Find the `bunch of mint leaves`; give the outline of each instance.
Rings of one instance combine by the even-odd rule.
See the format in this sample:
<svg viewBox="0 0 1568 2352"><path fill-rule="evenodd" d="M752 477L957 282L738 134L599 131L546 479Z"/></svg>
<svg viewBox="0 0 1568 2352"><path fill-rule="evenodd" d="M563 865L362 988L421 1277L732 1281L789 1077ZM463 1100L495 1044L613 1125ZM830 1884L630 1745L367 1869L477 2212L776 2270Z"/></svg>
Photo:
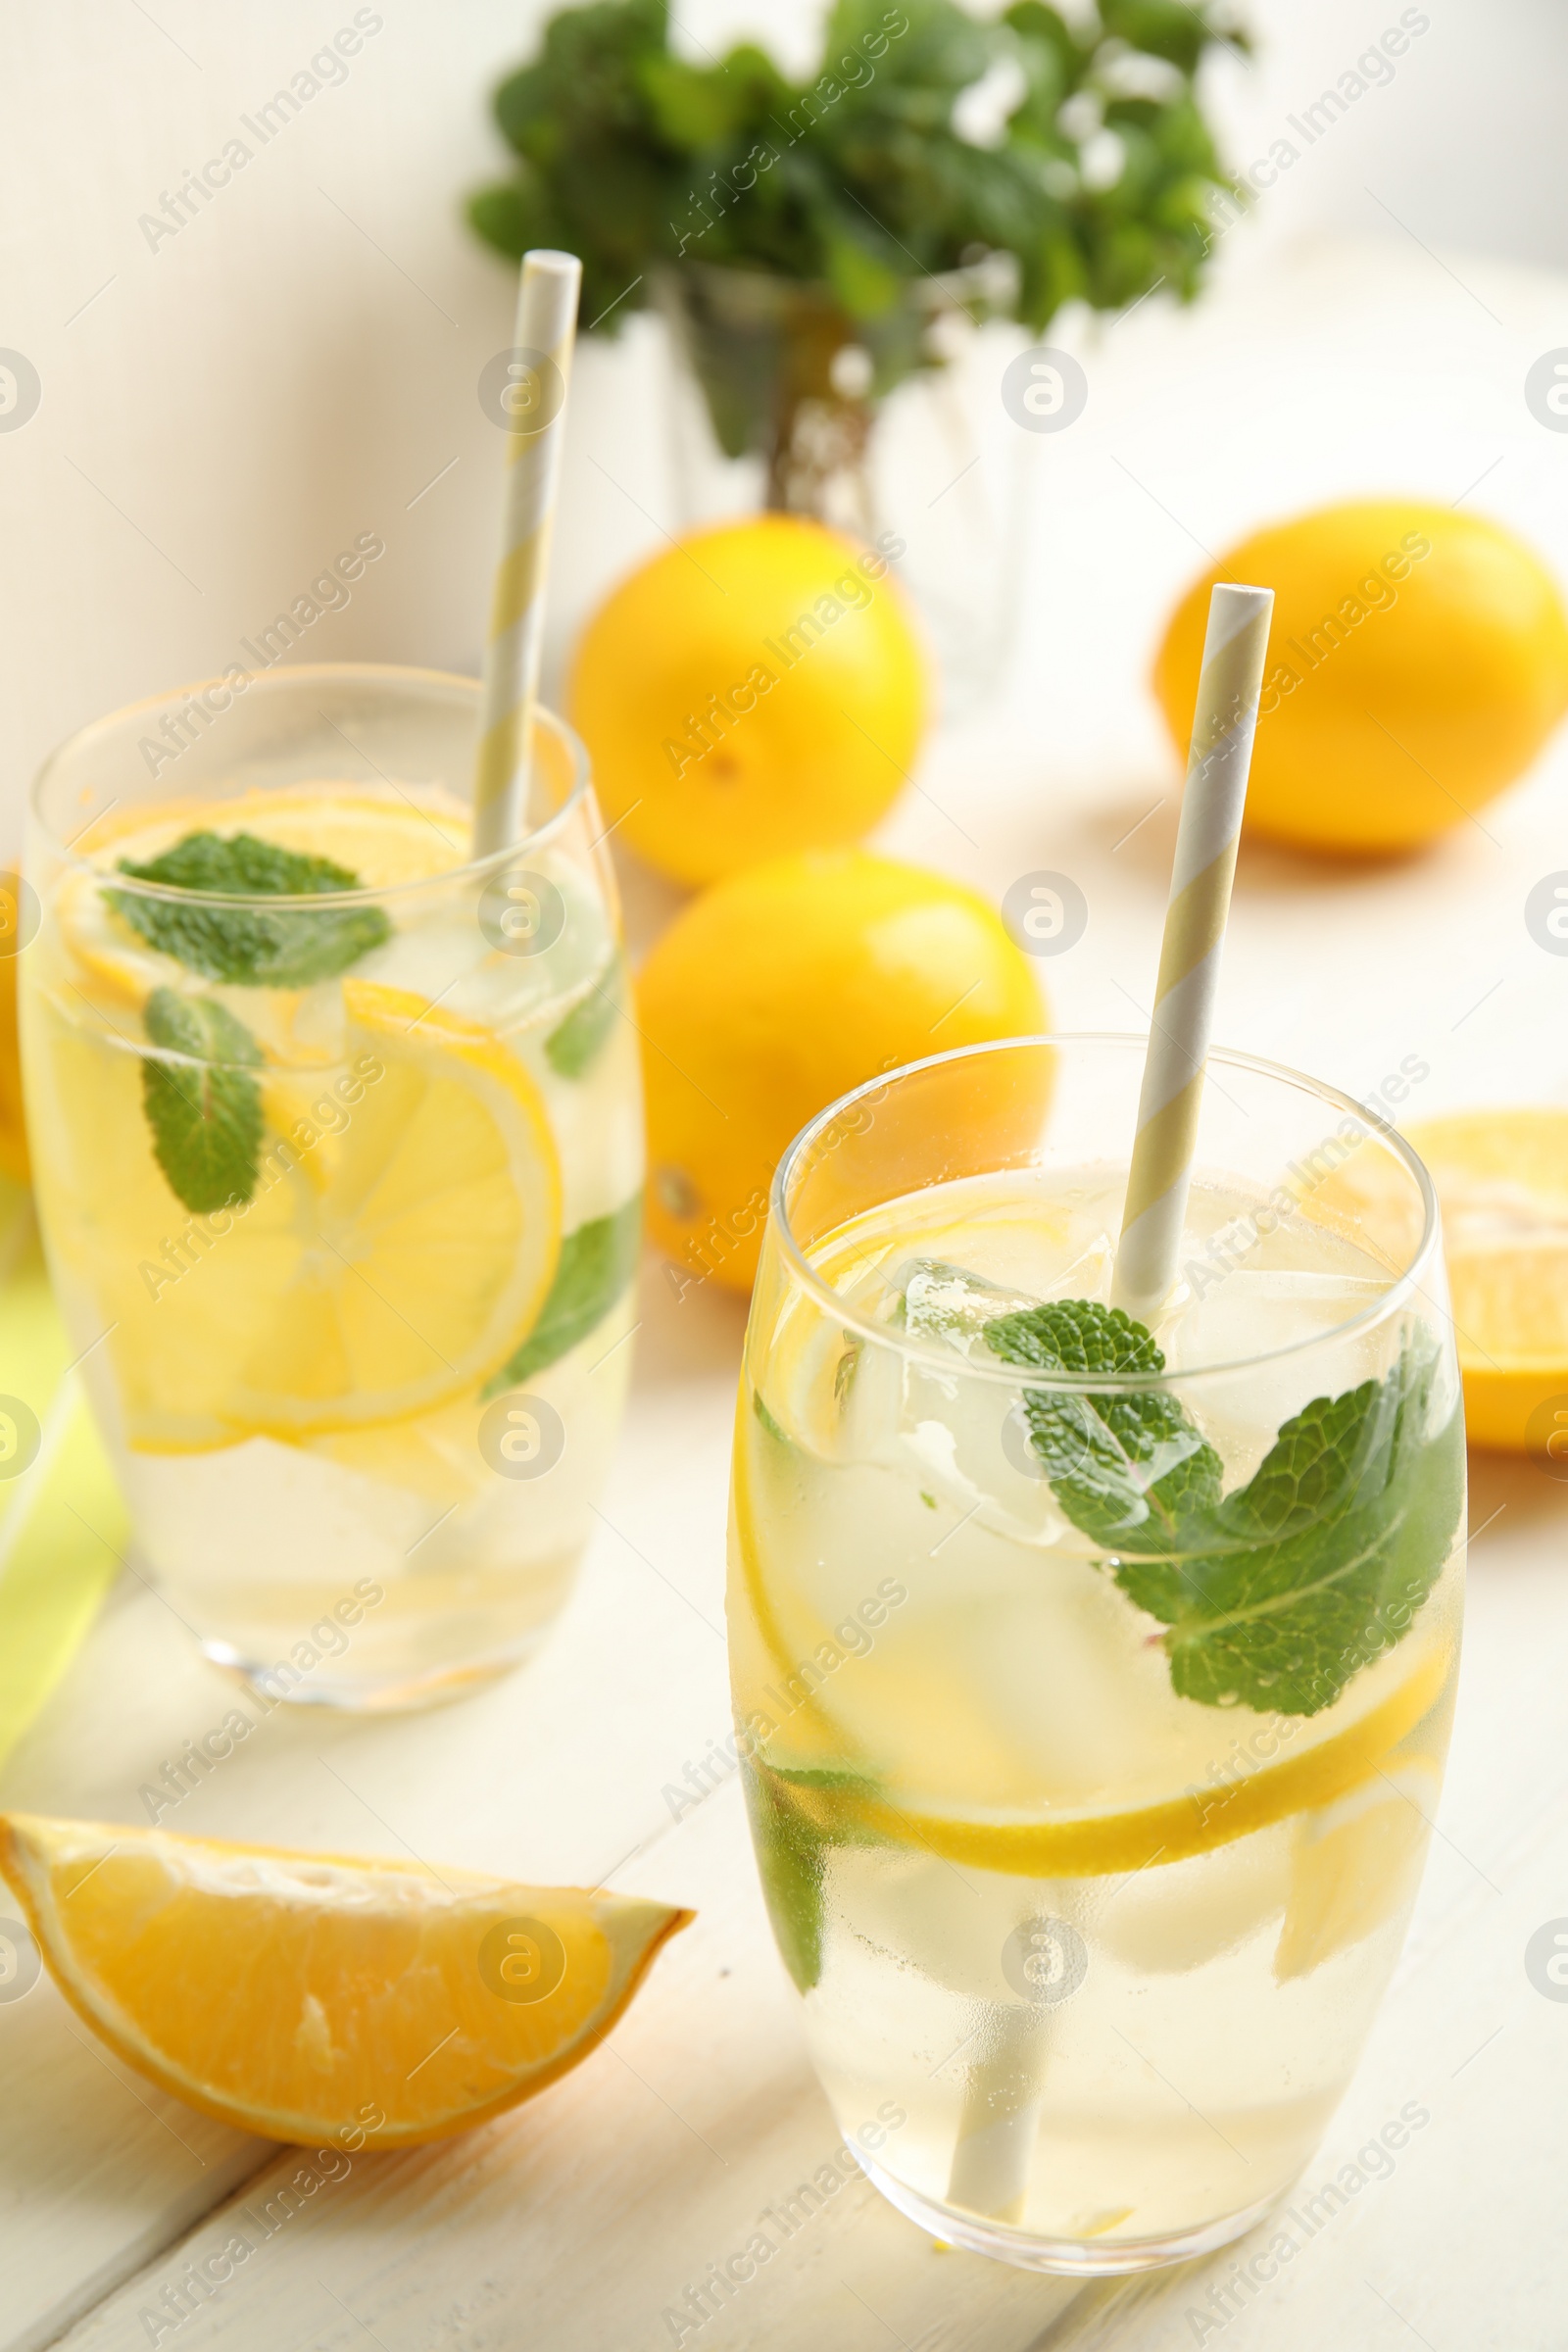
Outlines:
<svg viewBox="0 0 1568 2352"><path fill-rule="evenodd" d="M1196 94L1200 66L1214 47L1249 48L1219 0L1106 0L1069 11L1022 0L982 21L952 0L837 0L827 17L820 64L798 85L755 43L693 60L672 51L667 0L592 0L552 17L536 55L497 90L494 115L516 160L511 176L472 197L467 218L482 239L513 259L533 245L565 248L583 260L582 323L612 332L654 297L661 269L715 263L827 288L843 315L846 338L895 315L907 283L1005 253L1017 264L1016 317L1037 332L1071 299L1118 310L1159 285L1186 301L1197 293L1212 235L1208 206L1215 188L1233 192ZM997 71L1011 73L1018 95L994 132L966 137L964 96ZM936 363L915 338L883 347L863 333L878 358L878 395L907 370ZM1109 131L1121 168L1108 176L1085 153Z"/></svg>
<svg viewBox="0 0 1568 2352"><path fill-rule="evenodd" d="M1285 1423L1250 1480L1226 1494L1220 1457L1168 1389L1089 1391L1026 1385L1021 1403L1031 1442L1066 1518L1102 1548L1119 1588L1162 1625L1173 1690L1203 1704L1307 1717L1333 1705L1352 1677L1401 1639L1449 1556L1462 1506L1462 1438L1456 1413L1441 1435L1428 1428L1438 1357L1431 1346L1411 1340L1392 1371L1334 1397L1316 1397ZM990 1351L1026 1371L1076 1378L1164 1373L1164 1356L1146 1327L1098 1302L1068 1298L997 1317L984 1330Z"/></svg>

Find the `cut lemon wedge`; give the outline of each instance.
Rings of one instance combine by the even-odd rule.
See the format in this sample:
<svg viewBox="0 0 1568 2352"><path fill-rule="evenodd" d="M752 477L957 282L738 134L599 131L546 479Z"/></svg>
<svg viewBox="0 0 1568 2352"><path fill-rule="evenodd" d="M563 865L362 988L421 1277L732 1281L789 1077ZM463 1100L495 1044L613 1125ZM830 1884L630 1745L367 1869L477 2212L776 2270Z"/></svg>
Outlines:
<svg viewBox="0 0 1568 2352"><path fill-rule="evenodd" d="M0 1815L0 1868L21 1901L52 1975L82 2018L124 2061L172 2095L233 2127L284 2141L388 2148L436 2139L489 2119L540 2089L587 2056L622 2013L662 1943L695 1916L674 1906L600 1892L527 1886L473 1874L185 1838L159 1830Z"/></svg>
<svg viewBox="0 0 1568 2352"><path fill-rule="evenodd" d="M1411 1127L1407 1139L1429 1167L1439 1193L1469 1437L1477 1445L1523 1452L1538 1442L1568 1469L1568 1106L1471 1111ZM1544 1433L1531 1430L1538 1415L1553 1422ZM1554 1402L1563 1408L1555 1418L1547 1410Z"/></svg>

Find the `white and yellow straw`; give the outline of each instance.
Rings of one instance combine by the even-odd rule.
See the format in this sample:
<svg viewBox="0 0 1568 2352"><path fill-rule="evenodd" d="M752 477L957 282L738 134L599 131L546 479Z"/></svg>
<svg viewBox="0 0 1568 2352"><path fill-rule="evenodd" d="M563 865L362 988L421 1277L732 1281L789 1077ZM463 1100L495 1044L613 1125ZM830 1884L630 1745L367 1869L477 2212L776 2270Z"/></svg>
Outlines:
<svg viewBox="0 0 1568 2352"><path fill-rule="evenodd" d="M543 249L527 252L522 263L514 337L517 353L511 393L501 553L495 582L484 666L479 744L473 794L473 855L484 857L520 838L526 823L530 721L538 687L550 545L557 497L582 265L574 255Z"/></svg>
<svg viewBox="0 0 1568 2352"><path fill-rule="evenodd" d="M1115 1263L1112 1301L1147 1324L1159 1311L1175 1283L1216 994L1274 598L1269 589L1222 584L1212 590L1191 748L1121 1234Z"/></svg>

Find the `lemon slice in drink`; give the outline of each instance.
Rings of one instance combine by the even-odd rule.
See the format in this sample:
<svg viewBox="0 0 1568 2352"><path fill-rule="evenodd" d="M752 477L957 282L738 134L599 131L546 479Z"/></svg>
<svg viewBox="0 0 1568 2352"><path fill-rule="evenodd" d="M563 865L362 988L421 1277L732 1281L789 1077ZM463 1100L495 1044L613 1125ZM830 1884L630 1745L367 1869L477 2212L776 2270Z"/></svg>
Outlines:
<svg viewBox="0 0 1568 2352"><path fill-rule="evenodd" d="M445 793L412 796L328 785L249 794L216 806L195 801L140 809L121 825L99 826L94 854L112 861L100 872L76 872L61 879L55 907L74 990L117 1026L140 1011L153 990L166 986L179 993L209 990L212 984L149 943L114 905L120 859L145 865L193 832L246 833L296 853L329 859L357 877L364 889L385 889L434 878L462 863L466 853L466 814ZM326 1011L318 991L227 986L223 998L254 1032L270 1059L297 1066L331 1062L332 1040L316 1034Z"/></svg>
<svg viewBox="0 0 1568 2352"><path fill-rule="evenodd" d="M590 2054L625 2008L662 1945L695 1915L664 1903L567 1887L531 1887L477 1874L182 1838L159 1830L0 1815L0 1860L59 1986L97 2035L159 2087L231 2126L286 2142L375 2149L424 2142L474 2126L531 2095Z"/></svg>
<svg viewBox="0 0 1568 2352"><path fill-rule="evenodd" d="M248 796L222 807L215 819L209 810L208 822L223 834L244 831L292 851L328 859L356 874L362 888L381 890L432 877L462 864L469 854L470 815L464 805L441 789L416 793L326 783Z"/></svg>
<svg viewBox="0 0 1568 2352"><path fill-rule="evenodd" d="M99 876L86 872L65 877L59 886L56 906L61 938L72 961L71 983L96 1006L112 1014L138 1013L153 990L163 985L189 985L189 976L176 960L151 948L115 911Z"/></svg>
<svg viewBox="0 0 1568 2352"><path fill-rule="evenodd" d="M58 904L60 937L69 954L65 971L68 1009L78 1016L84 1007L120 1038L136 1039L141 1035L143 1007L157 989L187 997L218 995L253 1034L268 1063L300 1070L329 1066L341 1053L340 1003L335 990L215 985L146 942L115 910L98 877L81 873L61 883Z"/></svg>
<svg viewBox="0 0 1568 2352"><path fill-rule="evenodd" d="M493 1034L405 990L352 978L343 984L352 1046L362 1041L382 1077L367 1069L367 1093L338 1139L318 1202L318 1240L308 1240L221 1411L223 1419L283 1437L359 1427L423 1413L479 1385L504 1363L537 1317L554 1275L561 1240L561 1182L545 1106L521 1063Z"/></svg>
<svg viewBox="0 0 1568 2352"><path fill-rule="evenodd" d="M1415 1892L1440 1793L1441 1770L1437 1759L1416 1757L1382 1771L1333 1803L1302 1817L1297 1827L1287 1909L1273 1962L1275 1978L1280 1984L1304 1975L1364 1938L1394 1916Z"/></svg>
<svg viewBox="0 0 1568 2352"><path fill-rule="evenodd" d="M809 1637L831 1643L830 1630L798 1612L782 1622L768 1588L757 1540L745 1432L735 1453L732 1518L746 1610L735 1611L737 1663L743 1675L756 1670L747 1652L757 1649L775 1692L792 1702L781 1740L762 1742L762 1768L774 1807L798 1817L805 1838L853 1838L899 1844L970 1867L1032 1878L1076 1878L1127 1873L1207 1852L1293 1815L1325 1807L1371 1781L1397 1748L1445 1749L1453 1649L1443 1639L1431 1642L1403 1676L1345 1728L1274 1762L1165 1799L1119 1810L1064 1808L1048 1818L984 1820L963 1809L938 1810L926 1800L908 1803L854 1765L865 1745L841 1719L825 1675L804 1676L801 1663L817 1655ZM948 1687L938 1668L925 1694L910 1677L911 1721L921 1725L922 1755L957 1740L971 1781L996 1745L997 1733L981 1720L942 1723Z"/></svg>
<svg viewBox="0 0 1568 2352"><path fill-rule="evenodd" d="M472 1395L503 1365L535 1322L557 1269L562 1224L560 1164L544 1105L525 1068L494 1033L409 991L353 977L344 982L348 1064L365 1088L342 1126L300 1151L275 1141L265 1144L254 1200L154 1316L146 1316L121 1365L133 1447L153 1453L204 1449L263 1434L289 1441L398 1422Z"/></svg>
<svg viewBox="0 0 1568 2352"><path fill-rule="evenodd" d="M463 863L467 854L469 817L463 804L442 788L404 789L328 779L241 794L220 803L198 797L130 809L121 818L102 818L91 831L90 850L94 859L147 863L192 832L246 833L295 851L325 858L355 873L364 889L382 889L428 877Z"/></svg>

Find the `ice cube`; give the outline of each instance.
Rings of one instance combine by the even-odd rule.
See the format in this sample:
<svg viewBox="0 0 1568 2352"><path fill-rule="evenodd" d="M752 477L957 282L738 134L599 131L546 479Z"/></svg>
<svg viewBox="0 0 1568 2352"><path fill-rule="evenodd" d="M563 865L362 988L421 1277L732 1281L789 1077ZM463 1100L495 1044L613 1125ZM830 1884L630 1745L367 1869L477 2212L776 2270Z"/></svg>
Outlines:
<svg viewBox="0 0 1568 2352"><path fill-rule="evenodd" d="M1240 1268L1202 1286L1160 1336L1170 1369L1179 1370L1240 1362L1328 1335L1377 1301L1389 1288L1387 1279L1338 1271Z"/></svg>
<svg viewBox="0 0 1568 2352"><path fill-rule="evenodd" d="M893 1279L904 1295L904 1327L911 1338L947 1346L963 1355L969 1355L989 1323L1004 1315L1039 1305L1039 1298L1005 1289L958 1265L932 1258L912 1258L895 1272Z"/></svg>
<svg viewBox="0 0 1568 2352"><path fill-rule="evenodd" d="M1388 1320L1344 1345L1311 1347L1375 1304L1387 1293L1387 1280L1339 1272L1252 1268L1232 1271L1215 1287L1181 1308L1159 1336L1171 1371L1239 1363L1246 1368L1231 1378L1206 1381L1193 1400L1204 1434L1225 1461L1225 1486L1232 1489L1249 1479L1287 1422L1316 1396L1340 1394L1389 1371L1398 1345L1397 1319Z"/></svg>

